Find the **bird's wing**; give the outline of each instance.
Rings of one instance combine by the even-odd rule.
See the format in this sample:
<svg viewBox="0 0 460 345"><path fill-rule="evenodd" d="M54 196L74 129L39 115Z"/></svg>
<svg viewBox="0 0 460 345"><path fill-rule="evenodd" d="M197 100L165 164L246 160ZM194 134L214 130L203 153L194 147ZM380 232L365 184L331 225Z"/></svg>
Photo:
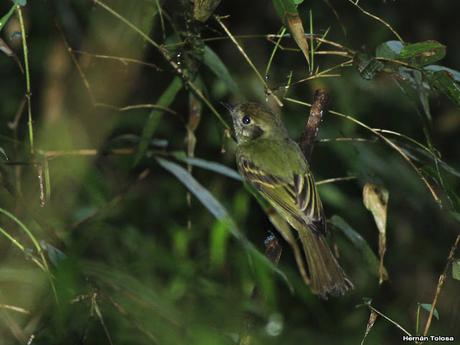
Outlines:
<svg viewBox="0 0 460 345"><path fill-rule="evenodd" d="M318 194L312 174L308 171L304 174L294 174L290 180L282 177L276 176L265 171L243 156L240 156L238 160L238 167L241 174L250 182L269 200L274 203L287 213L294 219L302 224L306 223L312 231L325 234L326 228L322 204Z"/></svg>

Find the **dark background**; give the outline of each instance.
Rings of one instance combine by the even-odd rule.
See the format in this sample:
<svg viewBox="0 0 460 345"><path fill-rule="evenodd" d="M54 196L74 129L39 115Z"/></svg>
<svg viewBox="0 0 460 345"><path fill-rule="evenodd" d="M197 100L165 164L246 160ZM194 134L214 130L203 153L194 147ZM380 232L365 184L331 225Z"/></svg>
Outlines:
<svg viewBox="0 0 460 345"><path fill-rule="evenodd" d="M362 188L367 181L383 185L389 190L386 266L390 279L379 286L377 271L337 227L330 226L343 265L355 284L353 293L324 301L313 295L299 277L290 248L280 239L284 251L278 266L293 287L293 292L279 275L245 251L249 242L263 252L263 242L269 231L275 231L263 210L241 182L209 170L193 167L193 177L217 199L247 238L238 240L193 195L189 206L186 186L156 162L158 156L185 166L171 154L187 151L186 126L189 116L190 88L182 88L169 106L176 114L164 113L147 152L135 163L134 154L151 109L116 110L134 104L155 104L176 74L156 50L125 24L93 1L30 1L22 8L27 30L31 84L31 107L36 154L30 154L26 108L15 130L8 125L14 119L25 93L25 77L13 58L0 54L0 146L8 157L1 166L1 208L13 213L41 243L50 266L55 295L47 276L30 259L39 254L30 239L12 219L2 214L1 228L25 246L21 251L5 237L0 238L0 344L24 344L33 336L31 344L233 344L249 323L253 323L251 344L360 344L370 313L362 298L371 298L374 307L415 335L418 303L431 303L450 249L458 231L458 171L436 173L432 158L413 160L443 198L443 208L436 203L418 175L397 152L354 123L328 113L320 127L319 138L358 137L372 141L317 143L311 165L317 180L355 175L359 179L319 186L327 217L340 216L378 253L378 231L372 216L362 203ZM213 105L229 123L221 101L265 100L263 85L213 18L204 25L191 21L184 4L174 0L160 1L165 27L163 31L156 1L139 0L131 1L113 0L106 3L160 44L166 44L174 60L187 68ZM451 169L460 169L460 110L443 95L433 93L430 98L432 121L428 121L390 75L382 74L365 81L353 66L335 71L341 76L317 79L290 87L288 97L311 103L315 88L326 88L331 96L330 108L354 117L371 127L397 131L428 146L428 139ZM360 1L362 7L390 23L406 42L437 40L447 46L447 55L439 64L460 70L459 28L456 18L460 4L454 1L410 1ZM312 10L315 33L324 34L329 27L328 39L354 50L373 54L377 45L395 38L390 31L346 1L305 1L298 9L308 32L308 10ZM262 35L278 33L282 24L270 1L223 1L216 11L234 35ZM196 135L195 157L234 168L234 145L213 113L204 104ZM460 337L460 283L452 278L450 267L437 306L440 320L434 319L429 334ZM309 76L305 59L299 51L277 50L267 81L271 89L283 88L291 71L293 81ZM262 75L274 45L262 37L238 39ZM219 56L238 86L237 95L201 61L200 48L205 43ZM379 316L365 343L370 344L400 344L403 332ZM292 137L299 138L309 109L285 101L280 111ZM14 14L0 35L24 64L19 22ZM40 201L40 169L48 162L50 199ZM322 70L346 60L340 57L317 55L314 63ZM155 64L158 68L94 56L126 57ZM419 333L423 330L428 312L419 311ZM250 298L255 283L260 287L261 298ZM0 16L7 12L12 3L1 2ZM290 48L297 47L289 37L280 44ZM68 47L91 54L69 53ZM170 45L185 40L189 43L178 47ZM400 146L408 142L391 136ZM51 151L60 156L47 160ZM18 312L4 305L24 308Z"/></svg>

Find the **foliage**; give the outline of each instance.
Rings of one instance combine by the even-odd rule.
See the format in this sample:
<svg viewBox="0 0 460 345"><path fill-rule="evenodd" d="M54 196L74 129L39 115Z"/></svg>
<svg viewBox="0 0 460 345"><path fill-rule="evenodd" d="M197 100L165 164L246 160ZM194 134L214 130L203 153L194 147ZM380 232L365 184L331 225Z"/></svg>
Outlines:
<svg viewBox="0 0 460 345"><path fill-rule="evenodd" d="M460 8L456 2L411 5L400 2L274 0L270 2L213 0L142 1L102 0L30 2L15 0L0 4L0 52L1 90L0 177L0 338L4 344L290 344L313 343L346 344L399 344L403 335L435 334L460 338L458 232L460 208L460 146L459 29L454 17ZM324 301L313 295L295 266L301 255L285 221L244 183L234 168L234 144L225 107L220 102L256 100L281 113L293 139L300 137L314 91L325 88L332 100L321 124L311 163L328 219L330 243L356 287L349 295ZM284 249L279 263L264 255L264 239L273 232Z"/></svg>

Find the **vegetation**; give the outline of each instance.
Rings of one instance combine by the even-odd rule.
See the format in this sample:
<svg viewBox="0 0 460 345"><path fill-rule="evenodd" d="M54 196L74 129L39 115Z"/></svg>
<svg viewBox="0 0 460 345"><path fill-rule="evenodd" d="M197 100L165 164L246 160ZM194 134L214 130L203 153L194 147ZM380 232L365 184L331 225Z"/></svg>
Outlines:
<svg viewBox="0 0 460 345"><path fill-rule="evenodd" d="M460 65L459 30L455 16L460 7L456 1L419 2L299 0L248 1L210 0L109 0L37 1L15 0L0 4L0 115L4 121L0 131L0 334L1 344L360 344L398 344L404 336L435 335L460 339L460 255L458 250L460 213ZM296 241L286 242L278 234L286 225L241 179L235 168L230 119L220 102L258 101L281 113L293 139L304 133L314 93L321 88L329 96L328 112L324 108L311 162L328 220L330 242L356 288L346 296L323 300L311 293L296 265Z"/></svg>

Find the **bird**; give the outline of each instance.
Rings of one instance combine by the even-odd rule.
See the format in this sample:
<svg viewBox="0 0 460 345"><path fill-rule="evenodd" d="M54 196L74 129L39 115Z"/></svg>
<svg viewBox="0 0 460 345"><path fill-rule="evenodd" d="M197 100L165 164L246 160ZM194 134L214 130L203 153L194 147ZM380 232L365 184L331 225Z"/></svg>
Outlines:
<svg viewBox="0 0 460 345"><path fill-rule="evenodd" d="M323 207L309 164L297 143L291 139L279 115L272 112L263 105L255 102L227 105L233 121L234 134L237 144L235 156L238 169L245 181L249 182L290 225L296 232L301 242L308 269L308 283L312 292L326 299L330 296L340 296L353 289L353 285L333 254L327 242L327 225Z"/></svg>

